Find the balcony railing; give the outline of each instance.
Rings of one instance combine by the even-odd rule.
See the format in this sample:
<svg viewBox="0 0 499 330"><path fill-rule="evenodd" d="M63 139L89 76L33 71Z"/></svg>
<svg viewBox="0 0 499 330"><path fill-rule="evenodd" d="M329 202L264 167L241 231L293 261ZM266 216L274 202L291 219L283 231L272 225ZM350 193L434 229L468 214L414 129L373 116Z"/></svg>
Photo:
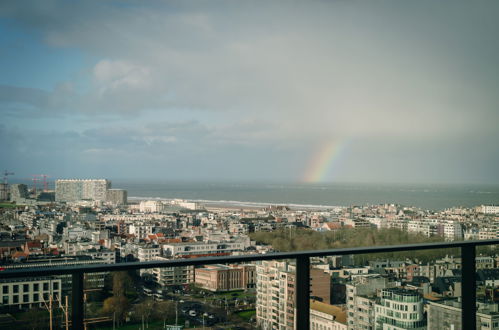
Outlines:
<svg viewBox="0 0 499 330"><path fill-rule="evenodd" d="M93 264L77 266L51 267L37 267L26 269L9 269L0 272L0 279L72 274L72 328L77 330L84 329L84 320L83 281L85 273L137 270L143 269L167 267L196 266L212 264L247 263L255 261L292 259L296 259L296 292L295 296L296 316L296 329L310 329L310 303L309 299L310 281L310 257L317 257L364 254L452 248L460 248L462 261L462 287L467 289L462 290L462 329L476 329L476 247L481 246L499 244L499 240L481 240L477 241L467 241L398 245L305 251L275 253L252 255L213 257L203 257L191 259L180 259L144 262L134 262L111 264Z"/></svg>

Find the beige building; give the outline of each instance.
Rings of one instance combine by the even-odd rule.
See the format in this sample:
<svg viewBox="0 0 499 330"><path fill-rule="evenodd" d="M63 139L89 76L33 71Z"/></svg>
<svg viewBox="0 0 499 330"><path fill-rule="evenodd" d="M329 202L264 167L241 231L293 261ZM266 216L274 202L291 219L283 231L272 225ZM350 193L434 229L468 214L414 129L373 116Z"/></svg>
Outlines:
<svg viewBox="0 0 499 330"><path fill-rule="evenodd" d="M256 309L257 325L263 329L295 329L295 317L296 313L295 306L295 265L284 261L263 261L258 264L256 268L257 274L257 292ZM310 296L327 303L330 303L330 276L321 269L312 268L310 271Z"/></svg>
<svg viewBox="0 0 499 330"><path fill-rule="evenodd" d="M314 300L310 300L310 330L347 330L347 313L345 308L343 308L318 301Z"/></svg>
<svg viewBox="0 0 499 330"><path fill-rule="evenodd" d="M208 265L201 268L195 268L195 283L200 287L212 291L224 291L239 290L253 288L256 286L256 271L255 266L250 264L240 265L225 265L220 264L216 265Z"/></svg>

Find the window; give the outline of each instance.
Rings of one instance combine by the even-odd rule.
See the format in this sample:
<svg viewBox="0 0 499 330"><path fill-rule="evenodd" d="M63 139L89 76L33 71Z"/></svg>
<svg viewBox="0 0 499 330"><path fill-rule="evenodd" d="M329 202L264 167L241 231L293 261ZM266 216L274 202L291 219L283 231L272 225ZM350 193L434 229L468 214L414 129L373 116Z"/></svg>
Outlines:
<svg viewBox="0 0 499 330"><path fill-rule="evenodd" d="M53 285L53 290L58 290L59 288L59 283L58 282L54 282Z"/></svg>
<svg viewBox="0 0 499 330"><path fill-rule="evenodd" d="M18 293L19 291L19 285L13 285L13 293Z"/></svg>
<svg viewBox="0 0 499 330"><path fill-rule="evenodd" d="M28 292L29 290L29 284L23 284L23 292Z"/></svg>
<svg viewBox="0 0 499 330"><path fill-rule="evenodd" d="M28 294L24 294L23 297L23 302L25 303L29 302L29 295Z"/></svg>
<svg viewBox="0 0 499 330"><path fill-rule="evenodd" d="M7 285L3 286L2 292L5 294L8 294L9 292L9 287L10 286Z"/></svg>
<svg viewBox="0 0 499 330"><path fill-rule="evenodd" d="M9 301L8 296L3 296L2 301L3 304L6 305L10 302Z"/></svg>
<svg viewBox="0 0 499 330"><path fill-rule="evenodd" d="M39 301L39 295L40 294L36 293L34 294L33 295L33 301L35 302Z"/></svg>
<svg viewBox="0 0 499 330"><path fill-rule="evenodd" d="M19 303L19 296L18 295L14 295L13 298L13 302L14 304Z"/></svg>
<svg viewBox="0 0 499 330"><path fill-rule="evenodd" d="M39 285L40 284L37 283L33 284L33 291L39 291Z"/></svg>
<svg viewBox="0 0 499 330"><path fill-rule="evenodd" d="M49 289L49 284L47 283L43 283L43 289L44 291L48 291Z"/></svg>

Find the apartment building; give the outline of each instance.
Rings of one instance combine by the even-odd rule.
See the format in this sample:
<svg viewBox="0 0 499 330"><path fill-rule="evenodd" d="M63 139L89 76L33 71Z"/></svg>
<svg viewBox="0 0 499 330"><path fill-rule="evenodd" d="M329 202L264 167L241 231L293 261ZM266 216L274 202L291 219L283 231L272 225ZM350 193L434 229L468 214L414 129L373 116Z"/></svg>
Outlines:
<svg viewBox="0 0 499 330"><path fill-rule="evenodd" d="M56 301L61 298L62 288L62 279L53 277L42 277L38 278L26 278L11 280L2 280L0 283L1 304L5 306L17 306L21 308L43 307L44 302L49 302L50 296Z"/></svg>
<svg viewBox="0 0 499 330"><path fill-rule="evenodd" d="M114 206L120 206L127 205L127 191L122 189L108 189L106 195L106 202L111 205Z"/></svg>
<svg viewBox="0 0 499 330"><path fill-rule="evenodd" d="M130 225L129 224L128 230L129 234L134 234L137 238L142 239L146 238L150 233L151 235L155 226L151 224L141 223L135 223Z"/></svg>
<svg viewBox="0 0 499 330"><path fill-rule="evenodd" d="M423 313L424 311L423 297L418 291L399 288L389 288L381 290L375 304L375 329L379 330L388 329L400 330L405 329L409 329L422 330L427 329L426 324L427 323Z"/></svg>
<svg viewBox="0 0 499 330"><path fill-rule="evenodd" d="M295 329L295 265L284 261L262 261L256 265L257 279L257 292L256 309L257 325L264 329ZM330 299L330 276L321 269L312 268L310 271L310 296L314 297L318 300L329 303Z"/></svg>
<svg viewBox="0 0 499 330"><path fill-rule="evenodd" d="M310 300L310 330L347 330L346 309L341 307L332 305L320 301Z"/></svg>
<svg viewBox="0 0 499 330"><path fill-rule="evenodd" d="M427 308L428 312L428 329L451 330L463 330L462 323L462 310L460 301L456 299L445 299L447 300L435 301L430 301ZM499 312L497 303L483 303L477 302L476 323L476 329L483 330L495 330L499 329Z"/></svg>
<svg viewBox="0 0 499 330"><path fill-rule="evenodd" d="M101 179L90 179L88 180L72 179L56 180L55 185L55 198L57 202L73 202L85 200L106 202L107 190L111 187L111 183L109 180Z"/></svg>
<svg viewBox="0 0 499 330"><path fill-rule="evenodd" d="M156 283L157 283L161 286L182 285L189 284L194 282L194 274L195 274L193 266L184 266L180 267L169 267L153 268L152 271L153 277ZM160 261L169 259L162 257L157 257L153 259Z"/></svg>
<svg viewBox="0 0 499 330"><path fill-rule="evenodd" d="M351 330L373 330L375 321L374 306L377 296L377 292L389 286L393 286L393 284L388 282L387 279L377 275L356 276L350 283L346 284L347 323L348 329Z"/></svg>
<svg viewBox="0 0 499 330"><path fill-rule="evenodd" d="M188 242L164 244L163 247L163 252L165 256L176 258L207 256L212 256L229 255L235 252L243 251L251 245L249 239L235 239L235 240L215 242Z"/></svg>

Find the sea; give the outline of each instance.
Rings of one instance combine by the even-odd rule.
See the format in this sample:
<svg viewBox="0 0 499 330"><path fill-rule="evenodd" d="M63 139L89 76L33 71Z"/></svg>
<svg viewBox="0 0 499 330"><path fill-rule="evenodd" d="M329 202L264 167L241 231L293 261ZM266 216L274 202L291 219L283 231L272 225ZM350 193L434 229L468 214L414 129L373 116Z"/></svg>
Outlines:
<svg viewBox="0 0 499 330"><path fill-rule="evenodd" d="M365 184L343 183L318 184L264 183L222 183L200 182L149 182L118 180L112 180L113 188L127 189L130 199L172 199L176 198L221 205L253 206L286 205L291 207L324 208L336 206L342 206L387 204L395 204L418 207L423 209L436 211L454 207L474 207L480 205L499 205L499 185L473 185L413 184Z"/></svg>
<svg viewBox="0 0 499 330"><path fill-rule="evenodd" d="M157 199L181 199L219 206L264 207L271 205L286 205L292 208L325 208L341 206L354 206L385 204L395 204L437 211L455 207L465 207L469 208L481 205L499 205L499 184L478 185L466 184L401 184L347 183L260 183L212 182L161 181L144 180L116 179L111 178L113 188L126 189L130 200ZM23 183L32 188L33 183L28 180L12 180L12 183ZM54 181L50 180L48 189L54 189Z"/></svg>

